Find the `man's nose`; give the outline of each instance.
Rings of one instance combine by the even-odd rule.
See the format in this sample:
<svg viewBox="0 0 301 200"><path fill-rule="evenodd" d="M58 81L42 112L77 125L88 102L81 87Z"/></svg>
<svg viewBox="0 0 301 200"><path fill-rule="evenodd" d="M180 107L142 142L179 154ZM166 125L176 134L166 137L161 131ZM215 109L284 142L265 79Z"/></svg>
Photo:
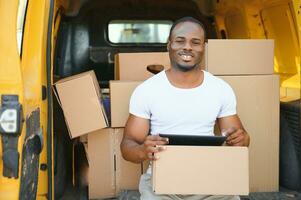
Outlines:
<svg viewBox="0 0 301 200"><path fill-rule="evenodd" d="M191 50L192 48L191 43L188 41L187 40L184 44L183 49L187 50Z"/></svg>

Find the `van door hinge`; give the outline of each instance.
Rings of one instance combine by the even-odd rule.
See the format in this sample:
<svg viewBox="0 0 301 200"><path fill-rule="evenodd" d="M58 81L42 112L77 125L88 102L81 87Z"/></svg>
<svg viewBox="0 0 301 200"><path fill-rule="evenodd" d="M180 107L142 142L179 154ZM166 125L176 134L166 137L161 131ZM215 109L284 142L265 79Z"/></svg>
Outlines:
<svg viewBox="0 0 301 200"><path fill-rule="evenodd" d="M2 146L3 174L4 177L13 178L11 177L18 178L19 161L18 142L19 134L20 136L23 121L22 116L22 106L19 102L18 95L2 95L1 99L0 116L0 133L2 142Z"/></svg>
<svg viewBox="0 0 301 200"><path fill-rule="evenodd" d="M42 100L46 100L47 98L47 87L43 85L42 86Z"/></svg>

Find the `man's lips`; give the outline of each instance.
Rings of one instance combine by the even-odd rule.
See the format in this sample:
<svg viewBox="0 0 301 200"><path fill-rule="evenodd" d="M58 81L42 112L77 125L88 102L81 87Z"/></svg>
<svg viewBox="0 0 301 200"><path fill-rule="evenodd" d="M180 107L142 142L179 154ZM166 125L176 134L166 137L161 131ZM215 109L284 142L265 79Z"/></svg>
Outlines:
<svg viewBox="0 0 301 200"><path fill-rule="evenodd" d="M179 55L184 62L188 62L191 61L194 56L193 55L193 54L184 52L180 52L182 53L179 53Z"/></svg>

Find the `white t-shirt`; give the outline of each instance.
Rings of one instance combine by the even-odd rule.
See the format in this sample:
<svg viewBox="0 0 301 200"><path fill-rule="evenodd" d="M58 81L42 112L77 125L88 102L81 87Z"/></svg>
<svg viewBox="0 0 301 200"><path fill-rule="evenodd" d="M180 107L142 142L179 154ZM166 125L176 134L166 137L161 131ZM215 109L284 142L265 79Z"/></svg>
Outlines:
<svg viewBox="0 0 301 200"><path fill-rule="evenodd" d="M204 71L204 79L202 84L197 87L189 89L183 89L173 86L168 79L165 70L150 78L138 86L133 93L130 100L129 112L136 116L150 120L150 134L165 134L198 135L214 135L213 130L216 119L236 114L236 100L235 95L231 87L226 82L219 78L214 76L208 72Z"/></svg>

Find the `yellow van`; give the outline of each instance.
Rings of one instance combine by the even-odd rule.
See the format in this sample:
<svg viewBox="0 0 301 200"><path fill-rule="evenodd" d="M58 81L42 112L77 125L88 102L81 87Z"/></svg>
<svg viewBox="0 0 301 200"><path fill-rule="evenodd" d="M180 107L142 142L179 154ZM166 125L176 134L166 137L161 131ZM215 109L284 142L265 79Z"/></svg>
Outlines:
<svg viewBox="0 0 301 200"><path fill-rule="evenodd" d="M114 79L114 55L121 52L166 52L166 39L170 25L177 19L184 16L192 16L202 21L206 26L208 38L231 39L274 39L275 43L274 72L280 75L280 100L281 104L280 121L280 183L282 192L259 194L250 194L251 199L296 199L300 198L301 182L300 85L300 50L301 28L301 1L295 0L165 0L158 1L144 0L113 0L109 1L91 0L0 0L0 23L2 27L0 33L0 139L0 200L31 199L88 199L87 190L79 170L86 162L83 148L79 140L70 140L62 112L52 92L52 85L56 80L89 70L94 70L103 89L108 87L108 81ZM293 196L283 193L288 189L293 192ZM154 29L160 26L164 27L159 32ZM123 199L132 198L124 194ZM132 199L139 198L134 195Z"/></svg>

